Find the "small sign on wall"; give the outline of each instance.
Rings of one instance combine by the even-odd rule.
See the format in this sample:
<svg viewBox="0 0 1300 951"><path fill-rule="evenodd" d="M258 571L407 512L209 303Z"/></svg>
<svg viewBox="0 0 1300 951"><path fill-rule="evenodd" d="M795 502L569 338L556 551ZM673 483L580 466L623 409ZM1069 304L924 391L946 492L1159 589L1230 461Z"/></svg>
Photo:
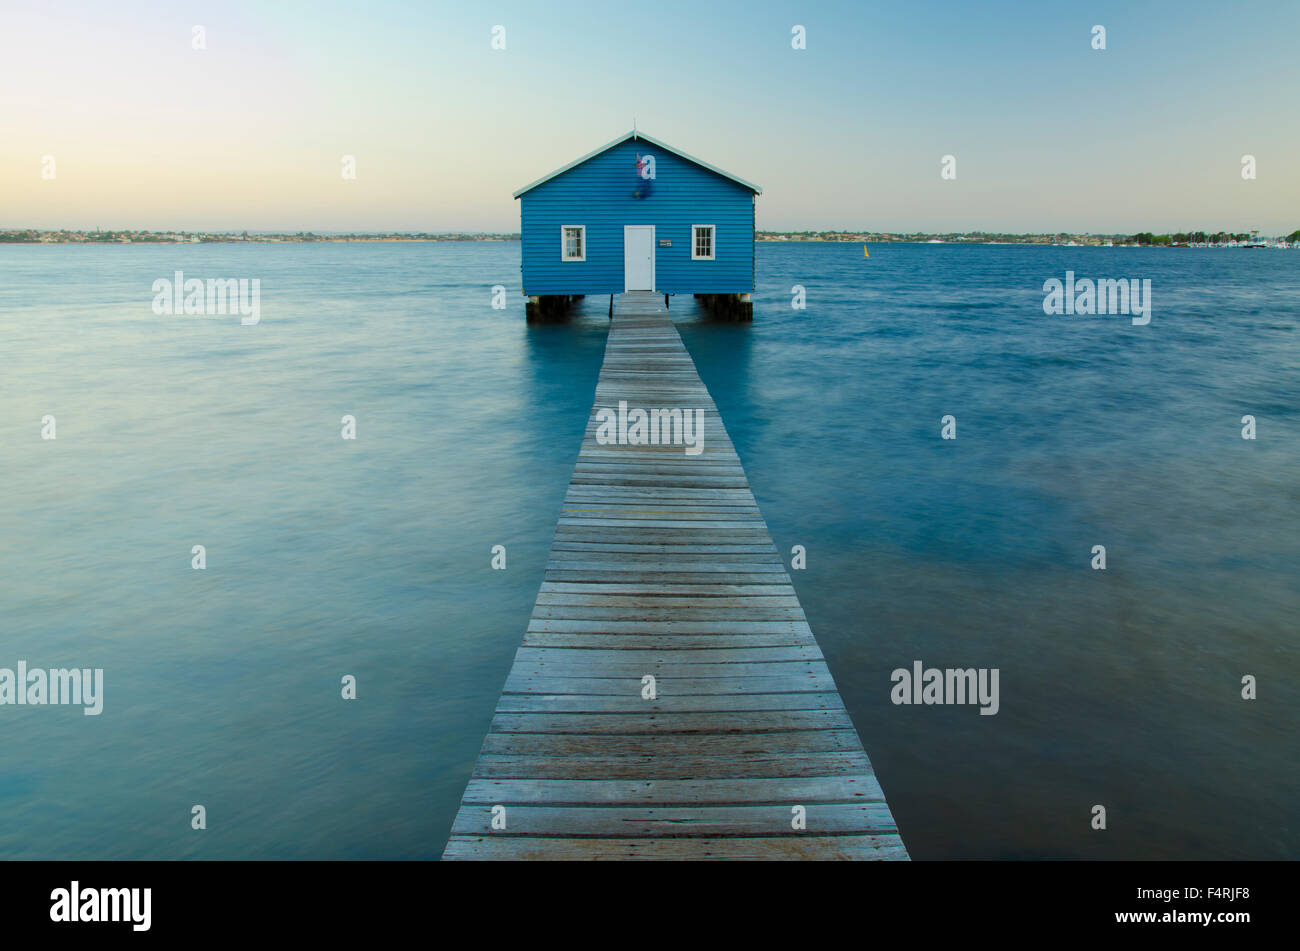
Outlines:
<svg viewBox="0 0 1300 951"><path fill-rule="evenodd" d="M664 239L660 238L662 239L658 239L658 247L671 247L672 243L671 239Z"/></svg>

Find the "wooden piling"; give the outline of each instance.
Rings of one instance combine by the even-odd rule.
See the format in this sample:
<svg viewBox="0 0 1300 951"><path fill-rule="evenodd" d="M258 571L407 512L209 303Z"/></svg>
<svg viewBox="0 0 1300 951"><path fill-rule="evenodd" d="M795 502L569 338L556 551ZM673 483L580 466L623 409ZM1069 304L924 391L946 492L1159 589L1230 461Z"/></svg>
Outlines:
<svg viewBox="0 0 1300 951"><path fill-rule="evenodd" d="M540 322L554 322L566 320L575 301L582 299L583 295L534 295L529 297L526 306L526 320L531 323Z"/></svg>
<svg viewBox="0 0 1300 951"><path fill-rule="evenodd" d="M750 294L715 294L708 293L694 295L716 320L750 322L753 318L753 306Z"/></svg>

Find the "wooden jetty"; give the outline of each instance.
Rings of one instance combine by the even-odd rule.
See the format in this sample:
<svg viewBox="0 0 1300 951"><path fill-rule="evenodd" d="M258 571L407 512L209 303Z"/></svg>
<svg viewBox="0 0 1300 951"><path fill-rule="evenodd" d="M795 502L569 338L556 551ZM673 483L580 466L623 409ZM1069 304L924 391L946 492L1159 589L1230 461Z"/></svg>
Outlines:
<svg viewBox="0 0 1300 951"><path fill-rule="evenodd" d="M443 856L454 859L907 859L907 854L886 801L817 644L717 411L659 296L649 292L621 294L617 302L587 431L570 483L532 618L506 683ZM597 441L598 412L624 402L640 408L703 408L703 451L687 456L682 445L603 445Z"/></svg>

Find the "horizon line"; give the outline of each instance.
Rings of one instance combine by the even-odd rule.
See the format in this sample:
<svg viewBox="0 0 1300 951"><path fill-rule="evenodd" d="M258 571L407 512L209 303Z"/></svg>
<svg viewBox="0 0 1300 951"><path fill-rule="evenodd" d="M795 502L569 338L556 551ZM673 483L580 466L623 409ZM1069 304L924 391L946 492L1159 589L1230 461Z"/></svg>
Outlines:
<svg viewBox="0 0 1300 951"><path fill-rule="evenodd" d="M224 236L347 236L370 237L411 236L449 236L456 235L520 238L520 231L454 230L429 231L416 229L396 230L299 230L252 228L224 229L97 227L0 227L0 235L25 234L70 234L109 233L114 234ZM840 234L851 235L922 235L1047 237L1058 236L1116 238L1150 234L1158 236L1186 235L1203 233L1209 235L1260 234L1260 229L1237 230L1222 228L1212 230L1200 227L1191 230L1163 231L1146 230L1105 232L1056 230L1046 231L970 230L943 230L931 231L896 229L824 228L756 228L754 235ZM1266 235L1260 237L1287 237L1294 233Z"/></svg>

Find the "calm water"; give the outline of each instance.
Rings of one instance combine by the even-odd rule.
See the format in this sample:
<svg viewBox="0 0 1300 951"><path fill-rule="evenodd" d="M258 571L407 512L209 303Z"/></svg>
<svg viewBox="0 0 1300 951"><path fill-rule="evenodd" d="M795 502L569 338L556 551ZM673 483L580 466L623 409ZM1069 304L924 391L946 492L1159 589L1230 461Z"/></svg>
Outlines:
<svg viewBox="0 0 1300 951"><path fill-rule="evenodd" d="M0 858L437 858L534 600L602 357L607 299L590 299L569 325L531 328L523 320L517 244L0 247L0 665L104 667L104 714L63 707L0 707ZM880 245L763 245L753 325L710 325L683 299L672 310L733 437L778 546L806 545L809 565L794 581L915 858L1299 858L1300 612L1300 252ZM1069 268L1082 276L1151 278L1155 314L1148 328L1117 318L1044 317L1041 284ZM912 664L1001 669L1001 712L890 704L890 670ZM190 277L260 277L262 321L153 315L151 282L180 268ZM490 309L491 284L511 288L509 310ZM491 545L508 546L508 571L489 570ZM1259 700L1239 699L1243 673L1259 677ZM1092 545L1107 546L1108 571L1089 570ZM1109 808L1107 831L1088 828L1094 803ZM343 675L357 676L359 700L339 699ZM957 417L958 440L938 439L943 415ZM208 830L189 829L193 804L207 807ZM339 438L343 414L358 418L358 440ZM1259 439L1239 437L1245 413L1258 417ZM807 287L808 310L790 309L794 283ZM207 570L190 570L194 544L207 547ZM44 415L57 417L57 440L39 438Z"/></svg>

